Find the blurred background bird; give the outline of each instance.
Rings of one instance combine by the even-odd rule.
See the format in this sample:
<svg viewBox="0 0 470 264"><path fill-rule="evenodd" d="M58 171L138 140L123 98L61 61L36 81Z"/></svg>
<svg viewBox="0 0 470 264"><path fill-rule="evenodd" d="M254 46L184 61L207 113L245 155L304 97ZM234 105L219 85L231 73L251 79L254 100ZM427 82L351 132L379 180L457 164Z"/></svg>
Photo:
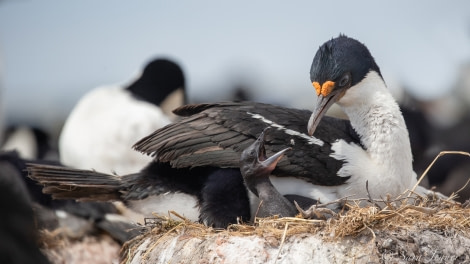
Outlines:
<svg viewBox="0 0 470 264"><path fill-rule="evenodd" d="M108 173L113 172L119 175L138 171L148 164L152 159L133 150L131 146L141 138L170 123L175 117L171 111L185 103L185 81L183 72L179 65L167 59L158 58L151 61L146 65L140 77L125 87L116 86L100 87L89 92L80 99L65 122L59 138L59 153L61 162L65 165L77 168L95 170Z"/></svg>

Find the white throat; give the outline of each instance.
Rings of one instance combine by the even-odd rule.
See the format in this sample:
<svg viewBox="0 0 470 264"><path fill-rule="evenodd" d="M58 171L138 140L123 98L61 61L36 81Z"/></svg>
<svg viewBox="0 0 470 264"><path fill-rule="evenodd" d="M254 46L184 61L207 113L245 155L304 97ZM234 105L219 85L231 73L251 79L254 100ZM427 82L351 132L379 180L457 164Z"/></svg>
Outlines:
<svg viewBox="0 0 470 264"><path fill-rule="evenodd" d="M376 196L383 195L387 192L396 195L404 191L416 181L412 167L412 157L408 131L398 105L387 88L383 80L376 71L370 71L361 82L350 88L338 102L348 116L353 127L360 137L361 143L365 149L365 153L356 146L346 146L344 141L333 147L335 152L332 156L339 159L345 160L345 164L338 174L341 176L352 176L351 181L356 181L357 188L364 188L364 182L369 180L370 189L376 187Z"/></svg>

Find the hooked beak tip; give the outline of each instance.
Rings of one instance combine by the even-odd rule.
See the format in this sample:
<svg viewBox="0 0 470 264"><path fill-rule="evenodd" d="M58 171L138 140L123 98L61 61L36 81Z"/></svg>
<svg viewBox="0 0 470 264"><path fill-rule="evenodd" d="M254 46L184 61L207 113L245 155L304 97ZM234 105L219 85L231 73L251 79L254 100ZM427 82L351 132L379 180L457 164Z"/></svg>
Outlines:
<svg viewBox="0 0 470 264"><path fill-rule="evenodd" d="M340 94L338 93L330 93L330 94L326 96L320 95L319 96L317 100L317 103L313 111L309 121L308 124L308 136L312 136L317 128L321 120L329 108L340 98Z"/></svg>
<svg viewBox="0 0 470 264"><path fill-rule="evenodd" d="M279 161L280 161L285 154L287 152L293 149L291 148L293 147L288 147L276 153L261 163L264 163L266 167L267 167L271 170L275 170L274 169Z"/></svg>
<svg viewBox="0 0 470 264"><path fill-rule="evenodd" d="M310 129L309 127L308 134L309 136L313 136L313 134L315 130L314 129Z"/></svg>

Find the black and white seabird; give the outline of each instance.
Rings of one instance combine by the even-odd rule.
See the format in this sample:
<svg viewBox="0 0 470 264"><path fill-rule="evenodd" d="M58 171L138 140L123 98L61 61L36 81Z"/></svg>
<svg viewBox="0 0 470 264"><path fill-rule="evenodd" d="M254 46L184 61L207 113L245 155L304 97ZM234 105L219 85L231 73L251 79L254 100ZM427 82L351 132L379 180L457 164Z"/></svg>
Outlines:
<svg viewBox="0 0 470 264"><path fill-rule="evenodd" d="M149 163L151 159L132 150L132 146L137 140L170 123L174 115L170 112L175 108L185 103L185 80L183 72L179 65L167 59L159 58L151 61L146 65L140 77L126 87L116 86L105 86L92 90L81 98L68 117L61 132L59 140L59 150L61 163L80 169L92 169L107 173L126 174L140 170Z"/></svg>
<svg viewBox="0 0 470 264"><path fill-rule="evenodd" d="M324 43L315 54L309 76L318 98L313 112L252 102L187 105L173 111L184 118L152 133L135 144L135 149L155 157L154 162L140 172L117 179L112 176L88 172L79 173L72 171L63 172L52 169L32 166L29 170L32 177L46 186L44 190L56 197L89 198L92 191L101 195L104 187L116 197L126 200L143 198L150 194L159 194L167 192L182 192L197 196L201 209L200 220L207 224L222 227L242 216L245 221L259 205L251 196L251 210L245 206L247 192L238 166L242 151L249 147L266 127L271 128L264 141L264 146L268 157L287 147L292 148L277 165L271 174L270 179L275 188L283 195L297 195L324 203L345 197L360 198L367 197L366 182L368 182L371 198L378 198L387 194L395 196L413 187L417 180L412 168L412 157L408 132L398 105L386 87L378 66L366 46L354 39L341 35ZM350 121L324 116L328 108L335 102L343 109Z"/></svg>
<svg viewBox="0 0 470 264"><path fill-rule="evenodd" d="M255 103L227 103L183 106L174 112L187 118L161 129L141 140L135 146L136 150L149 154L155 154L158 162L169 162L175 168L202 166L236 167L239 154L252 143L265 127L275 128L266 138L265 146L267 153L271 155L294 142L292 149L273 171L271 180L276 188L283 194L298 194L325 202L347 196L366 197L365 182L369 181L369 189L373 198L386 194L397 195L416 184L416 178L412 168L412 157L408 132L398 105L387 88L378 66L366 46L354 39L342 35L323 44L315 55L310 72L310 77L317 96L317 102L312 114L305 111ZM349 121L324 116L328 108L335 103L339 104L349 118Z"/></svg>
<svg viewBox="0 0 470 264"><path fill-rule="evenodd" d="M163 58L157 58L149 62L145 67L140 77L130 83L127 87L117 86L105 86L94 89L81 98L70 114L64 125L59 138L59 151L61 163L78 169L91 169L102 172L122 175L139 171L151 162L152 158L141 154L133 150L132 146L136 141L175 120L176 116L170 111L186 103L185 80L183 71L177 63L171 60ZM190 197L183 194L169 194L164 196L152 197L136 203L135 207L145 207L149 204L167 204L169 199L186 200L188 205L184 207L185 211L192 210L191 214L197 216L198 212L194 208L195 204ZM142 217L135 216L134 220L141 221Z"/></svg>

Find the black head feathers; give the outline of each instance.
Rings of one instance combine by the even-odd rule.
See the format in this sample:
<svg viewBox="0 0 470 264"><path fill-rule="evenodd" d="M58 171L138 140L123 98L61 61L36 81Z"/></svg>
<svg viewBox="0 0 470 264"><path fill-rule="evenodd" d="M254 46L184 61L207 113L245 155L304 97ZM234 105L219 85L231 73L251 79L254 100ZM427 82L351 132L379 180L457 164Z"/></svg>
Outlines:
<svg viewBox="0 0 470 264"><path fill-rule="evenodd" d="M170 94L180 88L185 89L185 80L183 72L179 65L167 59L155 59L148 63L144 69L140 78L130 85L127 89L140 98L153 104L158 105Z"/></svg>
<svg viewBox="0 0 470 264"><path fill-rule="evenodd" d="M318 50L313 60L310 72L310 77L312 82L317 82L321 84L327 81L337 82L344 74L349 72L352 78L351 83L351 87L362 80L369 71L374 70L381 76L380 70L371 54L365 45L356 40L341 34L337 37L330 40L323 44Z"/></svg>

